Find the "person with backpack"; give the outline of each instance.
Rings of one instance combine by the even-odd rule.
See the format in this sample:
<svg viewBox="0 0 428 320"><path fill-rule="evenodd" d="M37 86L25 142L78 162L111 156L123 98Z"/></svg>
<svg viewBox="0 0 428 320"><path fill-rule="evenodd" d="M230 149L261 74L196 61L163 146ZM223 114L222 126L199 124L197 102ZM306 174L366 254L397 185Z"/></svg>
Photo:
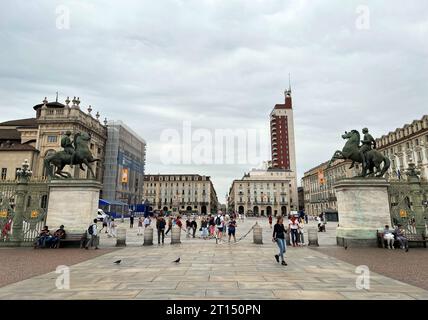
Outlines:
<svg viewBox="0 0 428 320"><path fill-rule="evenodd" d="M90 245L91 247L95 246L95 249L99 249L98 246L98 240L97 223L97 219L94 219L92 224L90 224L87 231L88 239L87 243L86 244L85 249L88 250Z"/></svg>
<svg viewBox="0 0 428 320"><path fill-rule="evenodd" d="M215 219L215 224L217 228L217 238L221 243L222 239L224 224L224 218L221 213L221 211L219 211L218 214Z"/></svg>
<svg viewBox="0 0 428 320"><path fill-rule="evenodd" d="M161 238L162 236L162 244L164 244L165 233L166 222L162 215L159 215L157 219L156 224L158 236L158 244L160 244Z"/></svg>

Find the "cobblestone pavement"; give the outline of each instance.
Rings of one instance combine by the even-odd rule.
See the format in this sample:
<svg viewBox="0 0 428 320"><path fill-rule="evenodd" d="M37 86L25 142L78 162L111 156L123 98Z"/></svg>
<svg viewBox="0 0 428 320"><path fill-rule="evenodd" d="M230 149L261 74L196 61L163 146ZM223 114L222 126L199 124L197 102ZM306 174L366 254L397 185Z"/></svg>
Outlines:
<svg viewBox="0 0 428 320"><path fill-rule="evenodd" d="M384 275L428 290L428 249L422 248L411 248L407 253L402 250L391 250L375 248L348 248L348 250L338 247L321 247L316 249L316 251L355 265L366 265L373 271Z"/></svg>
<svg viewBox="0 0 428 320"><path fill-rule="evenodd" d="M79 249L43 249L35 250L32 248L0 248L0 287L42 274L55 270L58 265L72 265L101 255L113 251L111 248L105 248L97 251L93 250L88 251Z"/></svg>
<svg viewBox="0 0 428 320"><path fill-rule="evenodd" d="M72 266L70 274L70 290L58 290L55 285L58 275L52 272L0 288L0 299L428 299L428 291L375 273L371 272L369 289L358 289L355 283L359 274L355 273L355 266L306 247L288 247L286 259L289 265L285 267L276 263L274 255L277 251L276 245L271 242L271 230L264 219L258 223L263 227L264 245L252 245L252 234L238 244L215 244L215 240L186 239L184 236L180 245L170 245L168 237L166 245L141 246L142 237L133 236L131 230L127 247ZM254 223L255 219L249 219L239 225L240 235L246 232ZM102 245L107 246L112 239L103 239ZM123 260L119 266L112 263L119 259ZM182 258L179 264L172 263L178 257Z"/></svg>

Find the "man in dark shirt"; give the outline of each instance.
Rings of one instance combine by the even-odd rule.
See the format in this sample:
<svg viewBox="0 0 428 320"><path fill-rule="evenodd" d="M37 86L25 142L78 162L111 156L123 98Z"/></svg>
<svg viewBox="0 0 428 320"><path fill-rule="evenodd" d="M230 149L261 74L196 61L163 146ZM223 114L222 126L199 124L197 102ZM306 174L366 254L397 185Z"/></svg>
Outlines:
<svg viewBox="0 0 428 320"><path fill-rule="evenodd" d="M52 239L51 240L51 247L54 248L58 248L59 246L60 239L64 239L66 237L66 233L64 229L64 225L61 225L59 229L55 231L55 232Z"/></svg>
<svg viewBox="0 0 428 320"><path fill-rule="evenodd" d="M44 227L41 231L39 235L38 243L38 247L42 247L41 248L45 247L46 243L46 242L51 236L50 232L48 228L48 226L44 226Z"/></svg>
<svg viewBox="0 0 428 320"><path fill-rule="evenodd" d="M195 238L195 234L197 229L197 224L194 217L193 216L192 222L191 220L190 226L192 230L193 236L193 238Z"/></svg>

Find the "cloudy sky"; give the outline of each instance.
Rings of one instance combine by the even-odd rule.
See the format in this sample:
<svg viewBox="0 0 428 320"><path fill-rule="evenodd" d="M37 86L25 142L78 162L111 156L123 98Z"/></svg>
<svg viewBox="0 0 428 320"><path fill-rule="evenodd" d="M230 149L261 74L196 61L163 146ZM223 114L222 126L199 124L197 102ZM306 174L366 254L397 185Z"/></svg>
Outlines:
<svg viewBox="0 0 428 320"><path fill-rule="evenodd" d="M343 131L368 126L376 138L427 113L428 81L428 1L372 1L312 0L308 1L252 0L215 0L109 1L105 0L77 1L42 1L2 0L0 14L0 121L33 116L32 106L42 101L45 96L52 101L57 90L62 101L68 96L80 96L83 108L90 104L108 119L122 120L148 141L146 173L197 173L211 175L222 203L231 181L257 165L252 163L212 164L166 164L167 152L160 136L167 130L175 130L183 137L183 122L191 121L192 130L205 129L214 134L216 129L232 129L257 130L262 142L260 157L269 160L269 114L274 105L283 101L283 91L288 85L288 74L291 74L294 106L297 161L299 178L307 170L330 157L333 151L342 147L340 135ZM173 150L187 152L183 139Z"/></svg>

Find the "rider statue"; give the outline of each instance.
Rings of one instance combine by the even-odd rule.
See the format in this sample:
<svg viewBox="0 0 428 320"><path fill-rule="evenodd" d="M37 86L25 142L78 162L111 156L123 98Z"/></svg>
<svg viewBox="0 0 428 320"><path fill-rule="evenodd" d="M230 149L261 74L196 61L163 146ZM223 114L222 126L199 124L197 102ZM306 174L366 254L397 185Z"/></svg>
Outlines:
<svg viewBox="0 0 428 320"><path fill-rule="evenodd" d="M65 150L63 151L71 156L71 159L70 168L73 168L73 163L75 152L74 142L71 139L71 131L67 131L61 140L61 147Z"/></svg>
<svg viewBox="0 0 428 320"><path fill-rule="evenodd" d="M362 132L364 135L363 140L361 140L362 146L361 146L359 151L361 156L363 169L367 168L368 165L366 157L366 153L373 149L376 149L376 142L375 140L369 132L368 128L364 128L363 127Z"/></svg>

